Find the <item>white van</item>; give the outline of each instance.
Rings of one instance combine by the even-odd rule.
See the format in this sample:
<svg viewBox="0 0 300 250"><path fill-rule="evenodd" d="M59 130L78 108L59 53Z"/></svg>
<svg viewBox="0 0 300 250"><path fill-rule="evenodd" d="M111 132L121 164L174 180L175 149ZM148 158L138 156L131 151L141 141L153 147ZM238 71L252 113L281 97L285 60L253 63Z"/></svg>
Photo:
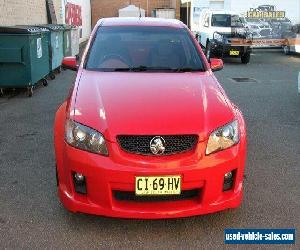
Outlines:
<svg viewBox="0 0 300 250"><path fill-rule="evenodd" d="M250 59L251 49L251 44L239 44L231 42L236 41L235 39L247 39L247 31L239 15L232 11L216 10L204 9L200 15L199 20L194 20L194 23L191 28L193 33L196 35L201 46L205 49L205 53L208 59L212 56L217 57L240 57L243 63L249 63Z"/></svg>

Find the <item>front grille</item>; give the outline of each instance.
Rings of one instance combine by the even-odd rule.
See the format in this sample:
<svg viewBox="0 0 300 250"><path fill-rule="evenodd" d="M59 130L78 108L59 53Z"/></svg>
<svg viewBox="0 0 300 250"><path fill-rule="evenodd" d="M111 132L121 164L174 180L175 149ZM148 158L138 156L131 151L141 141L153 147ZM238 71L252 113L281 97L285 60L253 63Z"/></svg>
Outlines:
<svg viewBox="0 0 300 250"><path fill-rule="evenodd" d="M130 153L146 155L154 155L150 149L150 141L156 136L142 135L120 135L116 137L121 148L125 151ZM161 155L166 155L177 154L189 151L195 148L198 140L198 135L165 135L161 136L165 142L165 152Z"/></svg>
<svg viewBox="0 0 300 250"><path fill-rule="evenodd" d="M182 191L180 195L166 195L146 196L137 196L136 197L135 192L127 191L113 191L113 195L116 200L120 201L124 201L145 202L153 202L170 201L191 200L199 197L201 190L202 189L194 189L192 190L188 190Z"/></svg>

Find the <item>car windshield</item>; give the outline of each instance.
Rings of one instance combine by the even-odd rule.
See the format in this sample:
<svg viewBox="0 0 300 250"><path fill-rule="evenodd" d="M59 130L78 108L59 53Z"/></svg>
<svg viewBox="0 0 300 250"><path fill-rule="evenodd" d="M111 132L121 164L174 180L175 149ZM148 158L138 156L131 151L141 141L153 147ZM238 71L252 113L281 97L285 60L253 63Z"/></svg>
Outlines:
<svg viewBox="0 0 300 250"><path fill-rule="evenodd" d="M98 29L95 39L89 53L85 68L89 70L104 71L130 71L137 72L142 71L155 72L159 71L176 72L205 71L203 62L187 30L183 28L176 28L144 26L103 26Z"/></svg>
<svg viewBox="0 0 300 250"><path fill-rule="evenodd" d="M219 27L243 27L243 24L239 16L238 15L220 14L213 14L212 17L212 26Z"/></svg>

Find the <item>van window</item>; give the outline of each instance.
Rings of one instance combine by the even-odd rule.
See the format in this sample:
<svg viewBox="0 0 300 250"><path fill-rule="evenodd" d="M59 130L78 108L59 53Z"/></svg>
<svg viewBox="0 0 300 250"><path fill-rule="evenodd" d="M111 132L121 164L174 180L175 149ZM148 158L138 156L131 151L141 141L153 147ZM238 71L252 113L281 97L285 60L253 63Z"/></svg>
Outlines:
<svg viewBox="0 0 300 250"><path fill-rule="evenodd" d="M213 14L212 17L212 26L219 27L243 27L243 24L239 16L238 15L220 14Z"/></svg>

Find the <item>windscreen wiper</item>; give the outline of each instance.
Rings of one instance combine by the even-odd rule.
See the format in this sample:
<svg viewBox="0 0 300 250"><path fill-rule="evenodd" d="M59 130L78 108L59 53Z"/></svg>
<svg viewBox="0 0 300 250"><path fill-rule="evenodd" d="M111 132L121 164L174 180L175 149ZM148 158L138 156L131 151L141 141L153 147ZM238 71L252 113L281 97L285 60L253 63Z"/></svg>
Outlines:
<svg viewBox="0 0 300 250"><path fill-rule="evenodd" d="M201 68L195 68L186 67L182 68L176 68L172 70L175 72L192 72L199 71L203 72L204 70Z"/></svg>
<svg viewBox="0 0 300 250"><path fill-rule="evenodd" d="M132 66L131 71L139 72L148 71L172 71L172 68L166 67L150 67L141 65L137 67L133 67Z"/></svg>
<svg viewBox="0 0 300 250"><path fill-rule="evenodd" d="M179 68L161 67L155 67L139 66L140 67L135 67L131 68L131 71L163 71L180 72L192 72L199 71L203 72L204 70L201 68L195 68L187 67Z"/></svg>
<svg viewBox="0 0 300 250"><path fill-rule="evenodd" d="M179 68L161 67L151 67L140 65L142 66L134 67L118 68L114 68L100 69L107 72L138 72L157 71L162 71L179 72L184 72L205 71L201 68L191 68L187 67L183 68Z"/></svg>
<svg viewBox="0 0 300 250"><path fill-rule="evenodd" d="M129 71L134 72L138 72L155 71L173 71L173 69L172 68L164 67L151 67L140 65L142 66L135 67L119 68L106 69L105 71L109 71L122 72L127 72Z"/></svg>
<svg viewBox="0 0 300 250"><path fill-rule="evenodd" d="M120 72L126 72L131 71L131 68L113 68L115 69L111 69L111 71Z"/></svg>

